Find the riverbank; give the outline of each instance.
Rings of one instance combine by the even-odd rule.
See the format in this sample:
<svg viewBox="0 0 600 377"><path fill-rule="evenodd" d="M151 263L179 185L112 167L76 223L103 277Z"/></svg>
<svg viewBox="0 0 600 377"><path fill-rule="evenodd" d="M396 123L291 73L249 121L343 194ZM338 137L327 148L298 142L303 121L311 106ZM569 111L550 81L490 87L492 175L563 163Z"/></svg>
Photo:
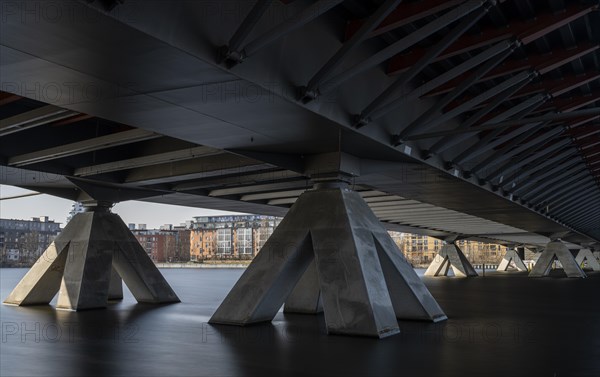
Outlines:
<svg viewBox="0 0 600 377"><path fill-rule="evenodd" d="M207 268L211 269L218 268L246 268L250 264L251 260L236 260L234 261L205 261L201 263L189 262L163 263L154 263L157 267L162 269L175 268Z"/></svg>

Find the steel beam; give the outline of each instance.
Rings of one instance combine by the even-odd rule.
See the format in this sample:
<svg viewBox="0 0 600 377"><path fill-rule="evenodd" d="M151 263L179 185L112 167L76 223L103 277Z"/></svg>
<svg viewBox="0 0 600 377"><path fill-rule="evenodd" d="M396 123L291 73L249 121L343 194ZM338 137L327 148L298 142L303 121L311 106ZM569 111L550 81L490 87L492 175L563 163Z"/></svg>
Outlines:
<svg viewBox="0 0 600 377"><path fill-rule="evenodd" d="M573 21L578 19L597 9L598 5L574 5L568 6L564 13L557 14L553 12L549 12L537 15L535 21L515 21L511 23L506 27L499 28L495 27L488 28L483 30L477 34L465 36L452 45L447 51L438 57L440 61L496 42L503 39L512 38L516 37L525 45L530 43ZM420 48L413 51L410 57L399 55L390 61L388 69L388 74L392 75L400 72L406 69L415 63L425 52L425 48Z"/></svg>
<svg viewBox="0 0 600 377"><path fill-rule="evenodd" d="M576 47L562 50L554 50L548 53L528 54L526 59L516 59L507 61L501 66L493 70L481 80L482 82L507 75L530 69L534 69L542 75L558 68L595 51L600 47L600 45L587 42L583 42ZM430 96L438 95L447 92L456 86L462 81L462 77L448 82L428 94Z"/></svg>
<svg viewBox="0 0 600 377"><path fill-rule="evenodd" d="M410 69L399 76L396 80L371 102L368 106L363 109L358 117L357 127L364 125L370 121L371 114L378 108L388 102L398 93L402 92L408 82L420 73L424 69L444 50L452 43L468 30L482 17L488 12L490 7L486 6L478 11L472 16L465 19L448 33L441 40L428 50L426 54L414 65Z"/></svg>
<svg viewBox="0 0 600 377"><path fill-rule="evenodd" d="M569 187L571 186L566 186L559 189L556 189L552 191L545 193L545 195L540 196L537 198L539 202L552 202L552 200L558 197L573 188ZM584 179L578 183L580 189L585 189L591 186L596 185L596 183L590 176L588 180Z"/></svg>
<svg viewBox="0 0 600 377"><path fill-rule="evenodd" d="M271 192L254 194L248 194L241 196L240 201L257 201L270 199L287 198L296 198L306 191L306 189L302 189L298 190L292 190Z"/></svg>
<svg viewBox="0 0 600 377"><path fill-rule="evenodd" d="M528 174L527 179L514 184L506 190L514 194L519 195L518 192L532 185L536 184L536 180L540 180L545 178L568 166L581 163L581 159L567 159L562 158L558 159L551 159L546 161L535 169ZM574 151L567 151L568 155L572 155Z"/></svg>
<svg viewBox="0 0 600 377"><path fill-rule="evenodd" d="M399 40L388 46L347 70L327 80L318 88L318 92L322 94L326 93L336 88L344 82L357 75L380 64L388 59L410 47L457 20L467 15L484 5L487 2L483 0L471 0L466 2Z"/></svg>
<svg viewBox="0 0 600 377"><path fill-rule="evenodd" d="M600 199L595 200L586 202L587 203L581 203L574 208L570 209L569 215L564 218L568 221L574 224L584 221L584 219L588 217L592 217L593 214L598 213L598 211L591 213L583 210L591 207L600 206ZM590 223L589 221L585 223Z"/></svg>
<svg viewBox="0 0 600 377"><path fill-rule="evenodd" d="M575 171L567 171L554 177L539 185L534 189L526 193L523 198L528 201L535 202L539 195L536 196L536 193L538 193L547 187L555 183L559 182L555 187L559 189L564 186L569 184L575 180L580 178L584 176L589 173L587 168L583 167Z"/></svg>
<svg viewBox="0 0 600 377"><path fill-rule="evenodd" d="M537 153L531 155L517 162L511 163L506 164L489 174L484 179L488 181L492 181L497 178L501 176L503 173L506 174L518 169L523 166L544 156L554 152L559 149L565 147L572 142L571 140L565 139L555 143L549 147L545 148Z"/></svg>
<svg viewBox="0 0 600 377"><path fill-rule="evenodd" d="M492 130L499 127L506 127L517 126L525 124L534 123L553 121L566 120L577 117L600 114L600 107L595 107L587 109L563 113L548 114L540 116L525 118L517 120L510 120L472 128L465 130L450 130L419 134L407 137L406 140L415 140L432 138L465 133L474 133L487 130ZM564 124L557 123L546 126L549 127L562 127Z"/></svg>
<svg viewBox="0 0 600 377"><path fill-rule="evenodd" d="M515 156L523 153L526 154L534 151L538 148L542 146L551 138L561 133L563 131L560 129L554 129L554 130L545 132L514 149L509 152L499 153L494 154L493 157L495 159L494 163L502 163L502 162L510 159ZM475 167L480 170L486 166L479 166L483 164L481 164ZM485 161L486 165L489 165L492 161L489 159Z"/></svg>
<svg viewBox="0 0 600 377"><path fill-rule="evenodd" d="M523 180L526 176L531 177L537 172L547 167L553 166L562 161L578 153L576 149L572 148L564 151L555 156L548 158L549 153L546 151L541 151L539 158L534 159L531 167L522 171L518 171L503 180L502 187L506 188L507 185L513 184L509 190L514 189L521 182L526 182Z"/></svg>
<svg viewBox="0 0 600 377"><path fill-rule="evenodd" d="M497 163L503 159L507 154L513 156L518 153L519 148L526 148L523 146L518 147L513 150L509 150L533 136L537 133L536 124L528 126L525 126L525 129L520 128L489 144L492 145L497 145L507 143L504 145L482 161L481 161L470 170L477 173L485 169L494 163Z"/></svg>
<svg viewBox="0 0 600 377"><path fill-rule="evenodd" d="M527 181L523 181L508 190L514 195L519 196L522 191L532 186L537 184L547 178L563 170L570 170L575 167L579 165L583 162L581 159L575 159L573 160L568 160L544 170L536 174L532 175L528 177Z"/></svg>
<svg viewBox="0 0 600 377"><path fill-rule="evenodd" d="M303 180L294 180L296 181L282 182L272 183L255 185L234 187L231 188L217 189L210 191L209 196L215 197L224 196L235 195L264 192L291 189L309 188L311 186L307 186L307 182Z"/></svg>
<svg viewBox="0 0 600 377"><path fill-rule="evenodd" d="M494 98L492 102L487 105L461 123L457 129L467 129L475 124L504 102L514 93L532 81L533 77L530 78L515 86L507 89L503 92ZM458 135L453 137L441 138L431 147L429 149L429 153L434 153L439 154L459 143L472 137L472 135Z"/></svg>
<svg viewBox="0 0 600 377"><path fill-rule="evenodd" d="M245 45L242 50L238 54L238 62L241 62L261 49L285 36L295 30L303 26L325 13L342 2L344 0L328 0L316 2L309 6L292 17L284 21Z"/></svg>
<svg viewBox="0 0 600 377"><path fill-rule="evenodd" d="M93 151L132 143L161 137L162 136L153 132L138 129L120 132L85 140L29 153L16 156L9 158L8 163L9 166L23 166L52 160L75 155Z"/></svg>
<svg viewBox="0 0 600 377"><path fill-rule="evenodd" d="M42 107L19 114L0 120L0 137L26 130L43 125L64 119L78 114L80 113L51 105L47 105Z"/></svg>
<svg viewBox="0 0 600 377"><path fill-rule="evenodd" d="M399 5L402 0L388 0L381 4L378 8L342 46L321 68L309 81L304 92L310 97L315 97L314 93L315 89L335 71L353 49L368 38L373 30Z"/></svg>
<svg viewBox="0 0 600 377"><path fill-rule="evenodd" d="M256 2L250 11L246 16L238 28L229 41L227 47L229 51L238 51L241 46L249 35L262 16L266 11L271 4L273 0L257 0Z"/></svg>
<svg viewBox="0 0 600 377"><path fill-rule="evenodd" d="M469 160L490 149L490 143L491 141L507 129L507 127L502 128L500 127L491 131L481 139L460 153L457 157L453 158L453 162L460 163ZM546 100L547 96L539 95L521 103L497 115L488 122L493 123L505 120L513 116L523 117ZM463 141L468 140L469 135L463 135ZM495 147L498 143L494 144L491 144L491 147ZM538 124L533 124L537 126Z"/></svg>
<svg viewBox="0 0 600 377"><path fill-rule="evenodd" d="M598 188L593 186L575 193L572 193L567 199L560 202L555 202L555 204L551 204L550 206L552 214L561 215L561 210L569 207L581 201L583 196L585 201L589 203L589 202L594 196L598 196Z"/></svg>
<svg viewBox="0 0 600 377"><path fill-rule="evenodd" d="M75 169L74 175L82 177L117 171L165 163L168 162L174 162L201 157L222 154L224 151L202 146L185 149L133 158L79 168Z"/></svg>
<svg viewBox="0 0 600 377"><path fill-rule="evenodd" d="M413 90L409 93L389 101L383 104L369 113L364 113L363 116L368 120L375 120L385 115L407 101L421 96L442 84L448 80L461 74L481 64L491 58L502 53L508 49L512 49L515 45L514 41L503 41L489 48L431 80Z"/></svg>
<svg viewBox="0 0 600 377"><path fill-rule="evenodd" d="M476 105L494 96L499 94L505 90L524 81L537 74L534 72L524 72L508 79L496 86L481 93L470 100L451 110L435 118L428 123L421 126L419 130L426 130L434 127L472 109ZM403 130L400 134L400 140L411 139L410 132L406 132Z"/></svg>
<svg viewBox="0 0 600 377"><path fill-rule="evenodd" d="M402 4L394 10L369 34L369 38L377 36L435 14L458 5L465 0L425 0L417 3L408 3ZM345 38L349 39L354 36L367 21L362 20L351 20L346 27Z"/></svg>
<svg viewBox="0 0 600 377"><path fill-rule="evenodd" d="M437 100L435 104L424 112L415 120L408 125L402 132L403 135L409 134L415 130L430 124L429 122L448 105L466 91L484 75L499 64L513 52L512 49L510 49L489 60L481 66L459 85L450 92L441 98ZM511 88L510 87L502 90L504 91Z"/></svg>

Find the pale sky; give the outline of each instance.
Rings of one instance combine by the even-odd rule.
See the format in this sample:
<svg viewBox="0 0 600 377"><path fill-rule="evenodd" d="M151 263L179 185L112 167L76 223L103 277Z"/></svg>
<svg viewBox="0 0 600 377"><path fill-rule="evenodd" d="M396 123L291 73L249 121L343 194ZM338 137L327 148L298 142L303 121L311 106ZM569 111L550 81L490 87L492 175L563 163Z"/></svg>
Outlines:
<svg viewBox="0 0 600 377"><path fill-rule="evenodd" d="M195 216L212 216L234 214L231 212L214 210L136 201L129 201L117 204L113 207L112 212L119 214L125 223L146 224L148 228L157 228L161 225L166 224L178 225ZM66 219L73 203L72 201L44 194L35 196L6 200L0 200L0 218L29 220L33 217L49 216L50 219L65 225ZM21 188L5 185L0 185L0 198L8 197L33 192Z"/></svg>

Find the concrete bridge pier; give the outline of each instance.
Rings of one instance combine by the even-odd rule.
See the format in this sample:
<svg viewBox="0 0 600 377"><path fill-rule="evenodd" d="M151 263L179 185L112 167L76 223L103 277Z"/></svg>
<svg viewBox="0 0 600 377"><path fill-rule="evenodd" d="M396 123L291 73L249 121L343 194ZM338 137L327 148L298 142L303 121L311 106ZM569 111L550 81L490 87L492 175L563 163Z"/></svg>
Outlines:
<svg viewBox="0 0 600 377"><path fill-rule="evenodd" d="M575 258L577 265L581 266L585 263L588 268L594 271L600 271L600 263L593 254L590 249L585 248L580 250Z"/></svg>
<svg viewBox="0 0 600 377"><path fill-rule="evenodd" d="M106 307L108 300L121 299L123 295L121 279L125 282L138 302L157 303L179 302L178 298L134 236L123 222L119 216L110 212L111 202L94 201L86 203L86 212L75 215L62 231L18 284L3 303L11 305L48 305L58 291L57 309L80 310Z"/></svg>
<svg viewBox="0 0 600 377"><path fill-rule="evenodd" d="M553 261L556 259L561 263L565 273L568 277L579 278L583 278L587 277L573 255L564 243L559 239L549 242L529 274L529 277L543 277L549 275Z"/></svg>
<svg viewBox="0 0 600 377"><path fill-rule="evenodd" d="M447 276L451 266L456 277L472 277L479 276L464 254L454 241L446 244L442 247L426 271L424 276Z"/></svg>
<svg viewBox="0 0 600 377"><path fill-rule="evenodd" d="M331 181L316 184L315 188L301 195L264 246L226 297L209 322L213 324L245 325L272 320L284 303L286 312L315 313L323 309L328 333L336 334L368 336L382 338L399 332L397 318L425 320L436 322L447 319L444 313L411 266L405 259L387 232L359 194L351 190L346 182Z"/></svg>
<svg viewBox="0 0 600 377"><path fill-rule="evenodd" d="M497 271L508 271L509 268L513 266L519 271L526 271L528 270L520 254L519 249L509 248L504 256L497 269ZM524 255L524 249L522 248ZM511 264L512 261L512 266Z"/></svg>

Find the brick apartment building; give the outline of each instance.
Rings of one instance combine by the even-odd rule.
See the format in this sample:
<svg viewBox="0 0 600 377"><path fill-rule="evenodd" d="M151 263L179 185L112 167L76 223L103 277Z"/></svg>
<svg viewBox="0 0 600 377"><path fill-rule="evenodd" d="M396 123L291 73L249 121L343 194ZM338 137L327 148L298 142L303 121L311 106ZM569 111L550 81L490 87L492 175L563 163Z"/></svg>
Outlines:
<svg viewBox="0 0 600 377"><path fill-rule="evenodd" d="M28 266L33 264L61 231L60 224L51 220L46 216L41 217L35 217L30 220L0 219L0 241L1 263L5 266Z"/></svg>
<svg viewBox="0 0 600 377"><path fill-rule="evenodd" d="M268 216L248 215L244 216L230 216L194 217L190 231L190 261L200 261L208 259L252 259L263 246L281 220L280 218Z"/></svg>

